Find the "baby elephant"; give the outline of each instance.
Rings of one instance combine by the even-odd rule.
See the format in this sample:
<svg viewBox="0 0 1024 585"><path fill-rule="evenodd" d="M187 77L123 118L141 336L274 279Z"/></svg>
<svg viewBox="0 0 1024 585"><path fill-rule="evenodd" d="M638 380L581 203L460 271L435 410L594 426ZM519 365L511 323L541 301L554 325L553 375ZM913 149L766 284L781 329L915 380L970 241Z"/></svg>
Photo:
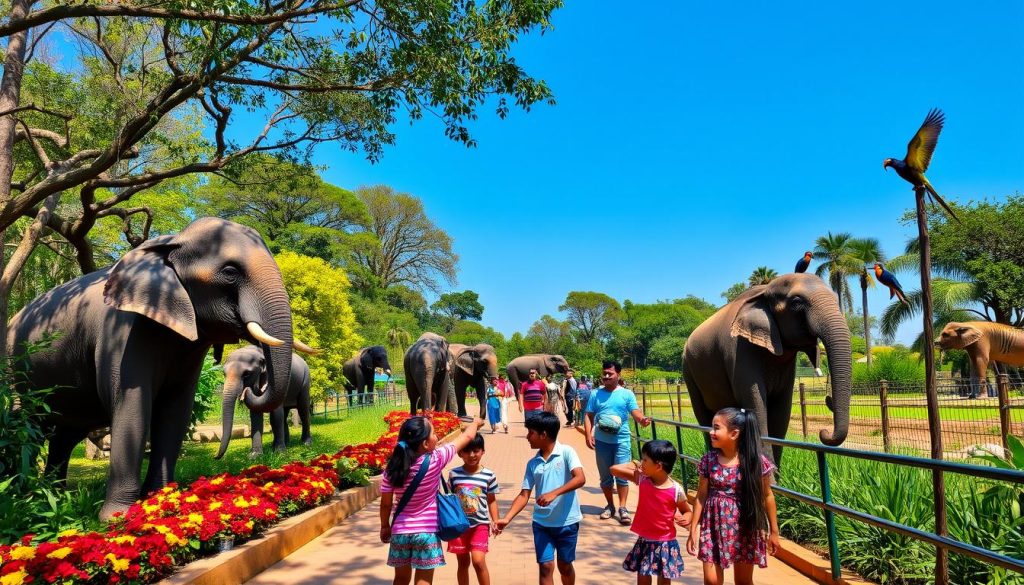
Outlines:
<svg viewBox="0 0 1024 585"><path fill-rule="evenodd" d="M214 458L220 459L226 451L231 434L235 406L244 393L262 393L268 381L265 358L260 348L250 345L231 352L223 362L225 378L223 393L223 427L219 452ZM310 431L310 374L308 364L293 352L290 377L283 405L270 413L271 428L273 433L273 447L275 451L285 451L290 436L285 414L292 408L297 408L301 423L303 444L308 445L312 442ZM252 443L251 456L262 455L263 413L250 412Z"/></svg>

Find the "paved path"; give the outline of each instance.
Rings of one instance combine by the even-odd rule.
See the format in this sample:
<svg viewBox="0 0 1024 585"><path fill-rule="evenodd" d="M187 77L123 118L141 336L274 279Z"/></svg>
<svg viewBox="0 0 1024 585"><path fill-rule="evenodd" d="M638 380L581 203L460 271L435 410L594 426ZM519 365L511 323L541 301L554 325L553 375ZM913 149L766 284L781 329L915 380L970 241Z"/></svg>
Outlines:
<svg viewBox="0 0 1024 585"><path fill-rule="evenodd" d="M394 573L386 564L389 546L379 541L379 499L248 582L253 584L332 585L390 584ZM577 584L635 583L635 575L622 570L621 563L635 541L635 534L613 520L601 520L597 517L605 503L597 483L598 475L593 453L586 446L581 434L574 430L563 428L558 439L576 449L584 464L588 484L580 492L583 515L576 558ZM531 503L498 538L492 538L487 559L492 581L495 585L537 584L537 567L534 554L530 517ZM526 462L532 453L526 440L521 413L511 412L510 432L491 435L488 426L483 429L486 445L483 464L495 471L502 490L498 498L500 512L504 513L519 490ZM789 585L812 582L777 559L769 559L769 568L755 570L755 580L760 585ZM447 554L448 565L435 571L435 585L455 584L456 559L454 555ZM684 578L676 582L695 585L703 582L700 564L694 557L687 556ZM636 505L636 487L630 491L629 509L634 512ZM684 544L685 532L680 531L680 543ZM733 583L730 570L725 582ZM471 583L477 583L471 569ZM460 465L457 456L452 465Z"/></svg>

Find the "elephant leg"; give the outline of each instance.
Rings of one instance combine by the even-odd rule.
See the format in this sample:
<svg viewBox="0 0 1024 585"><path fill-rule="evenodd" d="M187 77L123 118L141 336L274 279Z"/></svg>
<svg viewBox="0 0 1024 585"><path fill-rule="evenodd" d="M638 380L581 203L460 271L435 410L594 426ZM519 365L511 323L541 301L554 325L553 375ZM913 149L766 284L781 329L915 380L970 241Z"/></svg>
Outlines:
<svg viewBox="0 0 1024 585"><path fill-rule="evenodd" d="M480 410L479 418L486 420L486 391L485 382L481 380L475 388Z"/></svg>
<svg viewBox="0 0 1024 585"><path fill-rule="evenodd" d="M466 417L467 413L465 404L466 400L466 392L468 385L468 381L459 376L457 376L453 383L456 400L457 412L458 417Z"/></svg>
<svg viewBox="0 0 1024 585"><path fill-rule="evenodd" d="M252 447L250 453L250 457L262 455L263 451L264 418L262 413L258 413L250 411L250 422Z"/></svg>
<svg viewBox="0 0 1024 585"><path fill-rule="evenodd" d="M274 451L280 452L285 450L287 446L285 436L285 411L282 406L270 412L270 420L273 437L272 447Z"/></svg>
<svg viewBox="0 0 1024 585"><path fill-rule="evenodd" d="M120 389L105 390L121 397L114 410L111 423L111 437L110 463L105 501L100 511L100 520L108 520L116 512L127 510L141 495L140 473L147 439L150 433L150 425L152 409L152 380L147 380L144 384L140 381L130 381L131 373L127 373Z"/></svg>
<svg viewBox="0 0 1024 585"><path fill-rule="evenodd" d="M788 390L784 389L776 393L771 394L768 406L767 427L767 436L785 439L788 433L788 428L791 421L793 396L792 386ZM781 447L773 445L771 450L777 467L781 465L782 451Z"/></svg>
<svg viewBox="0 0 1024 585"><path fill-rule="evenodd" d="M715 413L708 407L707 407L700 389L690 373L688 369L684 373L684 381L689 396L692 409L697 423L702 426L710 426ZM711 450L710 437L705 432L704 437L706 450Z"/></svg>
<svg viewBox="0 0 1024 585"><path fill-rule="evenodd" d="M308 388L301 392L297 398L297 410L301 428L301 442L305 445L309 445L312 443L310 427L310 415L311 411L310 404L310 397Z"/></svg>
<svg viewBox="0 0 1024 585"><path fill-rule="evenodd" d="M283 444L286 446L290 443L290 428L291 408L285 408L282 419ZM275 437L275 444L277 443L277 439Z"/></svg>
<svg viewBox="0 0 1024 585"><path fill-rule="evenodd" d="M166 485L174 480L176 462L180 454L182 444L187 433L194 404L195 389L198 384L200 365L195 366L195 375L193 379L165 387L158 398L155 410L161 414L152 420L150 436L151 449L148 468L143 488L143 496ZM182 392L181 388L189 389Z"/></svg>
<svg viewBox="0 0 1024 585"><path fill-rule="evenodd" d="M46 473L50 475L62 483L66 480L69 462L73 449L88 435L87 431L65 427L57 427L49 438L46 468Z"/></svg>
<svg viewBox="0 0 1024 585"><path fill-rule="evenodd" d="M772 436L769 432L768 424L767 393L767 385L760 370L760 365L738 365L736 369L740 371L733 382L733 388L736 393L735 398L738 403L738 407L752 411L756 416L761 436ZM762 450L765 455L777 463L777 458L781 456L781 447L773 446L772 450ZM788 401L791 405L791 394Z"/></svg>

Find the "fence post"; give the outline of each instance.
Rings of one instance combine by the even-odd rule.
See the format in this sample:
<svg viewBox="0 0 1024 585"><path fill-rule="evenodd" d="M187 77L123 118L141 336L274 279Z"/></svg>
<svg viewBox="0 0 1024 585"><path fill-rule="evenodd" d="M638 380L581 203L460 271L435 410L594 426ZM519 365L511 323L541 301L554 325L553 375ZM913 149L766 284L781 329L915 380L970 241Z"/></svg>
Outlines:
<svg viewBox="0 0 1024 585"><path fill-rule="evenodd" d="M997 374L997 383L1000 423L1002 439L1002 445L1004 449L1004 453L1009 453L1008 437L1011 432L1010 399L1009 401L1009 377L1007 373Z"/></svg>
<svg viewBox="0 0 1024 585"><path fill-rule="evenodd" d="M841 575L841 566L839 557L838 544L833 512L827 508L823 509L827 533L832 577L837 583ZM822 501L826 506L832 503L832 500L828 470L825 453L821 451L816 452L818 465L819 477L821 485Z"/></svg>
<svg viewBox="0 0 1024 585"><path fill-rule="evenodd" d="M880 381L880 391L881 423L881 429L883 441L883 446L886 453L890 452L889 414L888 407L888 381L884 379Z"/></svg>
<svg viewBox="0 0 1024 585"><path fill-rule="evenodd" d="M637 385L642 394L642 399L643 411L646 416L648 411L647 400L647 390L646 386L642 385Z"/></svg>
<svg viewBox="0 0 1024 585"><path fill-rule="evenodd" d="M805 387L804 382L800 382L798 386L799 390L799 395L801 415L802 431L804 440L806 441L808 437L807 418L806 408Z"/></svg>
<svg viewBox="0 0 1024 585"><path fill-rule="evenodd" d="M682 484L684 491L688 490L688 484L687 461L684 456L685 454L681 432L681 427L675 426L677 445L677 451L679 455L679 460L681 467L681 474Z"/></svg>
<svg viewBox="0 0 1024 585"><path fill-rule="evenodd" d="M681 422L683 421L683 413L681 401L681 385L678 383L676 383L676 388L677 408L678 416L677 420Z"/></svg>

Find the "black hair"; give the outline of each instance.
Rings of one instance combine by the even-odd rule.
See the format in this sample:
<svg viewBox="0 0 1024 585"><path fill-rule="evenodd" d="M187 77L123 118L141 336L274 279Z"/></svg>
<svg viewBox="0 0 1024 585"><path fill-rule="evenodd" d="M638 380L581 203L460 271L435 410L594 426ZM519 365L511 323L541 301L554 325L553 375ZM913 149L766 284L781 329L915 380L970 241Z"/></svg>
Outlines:
<svg viewBox="0 0 1024 585"><path fill-rule="evenodd" d="M665 440L652 440L644 443L641 449L641 453L649 458L655 463L660 464L665 473L670 474L678 457L677 452L673 444Z"/></svg>
<svg viewBox="0 0 1024 585"><path fill-rule="evenodd" d="M618 361L614 360L604 360L602 363L602 369L614 368L617 373L621 373L622 365Z"/></svg>
<svg viewBox="0 0 1024 585"><path fill-rule="evenodd" d="M526 420L525 425L528 430L533 430L539 433L543 433L552 441L556 440L558 434L561 427L560 421L555 414L546 412L541 412L530 416Z"/></svg>
<svg viewBox="0 0 1024 585"><path fill-rule="evenodd" d="M485 443L484 442L484 437L478 432L469 442L464 448L459 451L459 453L477 450L484 450Z"/></svg>
<svg viewBox="0 0 1024 585"><path fill-rule="evenodd" d="M421 416L408 418L401 426L398 435L399 442L388 460L384 472L392 486L399 487L404 485L411 467L418 457L418 451L426 440L430 437L431 431L430 425L426 418Z"/></svg>
<svg viewBox="0 0 1024 585"><path fill-rule="evenodd" d="M767 530L767 519L764 504L765 497L762 470L762 444L757 417L753 411L729 407L718 411L717 416L721 416L729 430L739 430L737 449L739 456L740 483L739 487L740 529L741 533L752 534L757 531Z"/></svg>

